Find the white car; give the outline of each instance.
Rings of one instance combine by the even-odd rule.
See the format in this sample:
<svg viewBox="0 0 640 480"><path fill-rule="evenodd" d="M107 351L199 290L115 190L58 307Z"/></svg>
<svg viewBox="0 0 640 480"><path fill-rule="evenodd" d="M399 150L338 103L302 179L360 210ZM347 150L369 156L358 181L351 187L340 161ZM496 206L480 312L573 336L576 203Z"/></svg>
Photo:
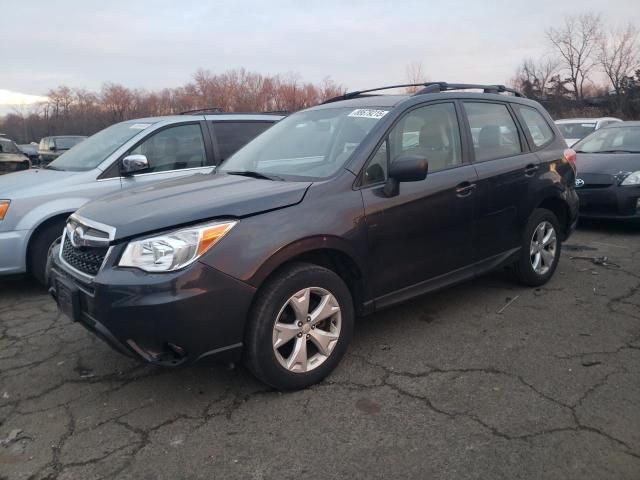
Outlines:
<svg viewBox="0 0 640 480"><path fill-rule="evenodd" d="M565 139L567 146L570 147L593 132L614 123L622 122L622 120L614 117L603 117L599 118L576 118L557 120L555 122Z"/></svg>

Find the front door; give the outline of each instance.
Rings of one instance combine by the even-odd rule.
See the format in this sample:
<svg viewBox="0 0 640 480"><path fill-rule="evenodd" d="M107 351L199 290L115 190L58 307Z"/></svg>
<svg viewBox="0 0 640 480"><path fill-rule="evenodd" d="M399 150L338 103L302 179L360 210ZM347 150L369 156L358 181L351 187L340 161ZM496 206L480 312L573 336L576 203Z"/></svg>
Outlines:
<svg viewBox="0 0 640 480"><path fill-rule="evenodd" d="M207 154L202 130L199 122L192 123L170 126L155 132L134 147L125 155L140 154L145 155L149 163L149 170L127 177L121 179L123 189L171 178L175 178L200 172L211 172L213 168L213 161Z"/></svg>
<svg viewBox="0 0 640 480"><path fill-rule="evenodd" d="M444 102L416 108L405 114L394 127L365 167L362 190L370 250L372 287L376 303L385 304L385 296L400 294L403 290L470 265L473 260L473 226L475 187L477 174L473 166L467 162L459 127L459 114L453 102ZM397 196L386 197L383 192L389 163L402 154L417 154L426 157L429 163L429 173L424 181L401 183Z"/></svg>

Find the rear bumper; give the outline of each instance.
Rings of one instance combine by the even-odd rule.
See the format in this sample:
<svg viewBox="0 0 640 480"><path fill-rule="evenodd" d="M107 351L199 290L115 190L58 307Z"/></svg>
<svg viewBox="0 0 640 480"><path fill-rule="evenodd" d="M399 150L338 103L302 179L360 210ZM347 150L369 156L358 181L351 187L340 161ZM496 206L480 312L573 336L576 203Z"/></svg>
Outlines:
<svg viewBox="0 0 640 480"><path fill-rule="evenodd" d="M636 220L640 219L640 186L621 186L613 185L605 188L589 188L579 189L578 193L580 200L580 218L606 219L627 220Z"/></svg>
<svg viewBox="0 0 640 480"><path fill-rule="evenodd" d="M105 268L91 281L82 280L61 262L55 249L53 253L50 274L51 292L63 313L95 334L120 353L155 364L169 366L193 362L203 357L215 355L227 360L237 360L241 352L245 322L255 291L252 287L198 262L182 271L168 274L149 274L131 269Z"/></svg>
<svg viewBox="0 0 640 480"><path fill-rule="evenodd" d="M26 272L26 248L29 236L29 230L16 231L0 232L0 276L3 275L17 274Z"/></svg>

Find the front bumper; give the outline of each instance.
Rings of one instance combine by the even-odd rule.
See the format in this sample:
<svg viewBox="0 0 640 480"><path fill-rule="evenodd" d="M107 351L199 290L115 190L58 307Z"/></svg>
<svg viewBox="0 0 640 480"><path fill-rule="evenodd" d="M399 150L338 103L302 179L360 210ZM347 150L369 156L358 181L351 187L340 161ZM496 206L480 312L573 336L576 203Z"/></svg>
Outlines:
<svg viewBox="0 0 640 480"><path fill-rule="evenodd" d="M182 271L164 274L149 274L133 269L113 268L108 257L103 268L91 281L81 278L58 259L58 246L52 253L50 276L50 290L62 312L91 331L121 353L155 364L170 366L193 362L205 356L215 355L227 360L237 360L241 352L245 322L255 291L252 287L199 262Z"/></svg>
<svg viewBox="0 0 640 480"><path fill-rule="evenodd" d="M5 275L22 273L26 272L26 248L30 232L29 230L14 231L0 232L0 275Z"/></svg>
<svg viewBox="0 0 640 480"><path fill-rule="evenodd" d="M607 187L595 188L581 188L577 190L578 195L580 199L580 218L606 219L627 220L640 220L640 186L624 186L612 185Z"/></svg>

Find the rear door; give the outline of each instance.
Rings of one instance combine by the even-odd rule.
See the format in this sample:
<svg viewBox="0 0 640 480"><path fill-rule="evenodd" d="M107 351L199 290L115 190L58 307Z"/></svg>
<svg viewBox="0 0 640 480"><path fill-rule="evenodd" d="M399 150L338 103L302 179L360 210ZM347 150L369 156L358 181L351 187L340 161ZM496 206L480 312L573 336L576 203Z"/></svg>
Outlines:
<svg viewBox="0 0 640 480"><path fill-rule="evenodd" d="M426 281L469 265L473 262L473 225L476 171L468 161L466 146L462 139L459 123L460 112L453 100L414 108L401 117L378 148L363 171L361 192L363 196L370 252L372 286L377 306L384 305L395 291L395 297L410 286L426 285ZM428 176L423 181L400 183L398 196L386 197L383 192L389 164L401 154L416 154L426 157L429 162Z"/></svg>
<svg viewBox="0 0 640 480"><path fill-rule="evenodd" d="M535 153L529 151L524 135L508 102L473 100L466 100L462 103L473 146L473 158L478 177L475 243L477 261L482 261L506 252L520 245L523 226L528 214L528 200L534 190L534 184L539 166L539 160Z"/></svg>

